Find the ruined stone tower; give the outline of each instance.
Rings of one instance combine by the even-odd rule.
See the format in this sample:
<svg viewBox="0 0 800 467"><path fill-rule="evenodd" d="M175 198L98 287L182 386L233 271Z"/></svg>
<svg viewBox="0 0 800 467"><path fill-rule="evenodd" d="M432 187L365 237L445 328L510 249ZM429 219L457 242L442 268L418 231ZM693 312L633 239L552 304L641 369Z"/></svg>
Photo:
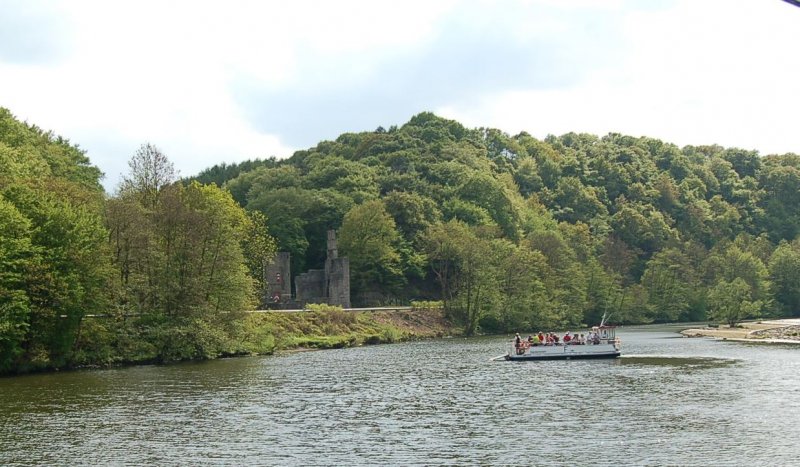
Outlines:
<svg viewBox="0 0 800 467"><path fill-rule="evenodd" d="M295 280L295 302L299 307L309 303L327 303L333 305L338 305L348 309L351 305L350 300L350 285L349 258L339 258L335 230L328 230L327 235L327 254L324 269L310 270L297 276Z"/></svg>
<svg viewBox="0 0 800 467"><path fill-rule="evenodd" d="M325 264L325 277L327 293L327 303L334 305L339 305L345 308L350 308L350 289L349 258L339 258L336 238L334 230L327 230L327 256Z"/></svg>
<svg viewBox="0 0 800 467"><path fill-rule="evenodd" d="M272 305L276 305L285 304L291 301L291 281L290 254L287 252L278 252L272 262L265 269L265 281L267 285L265 296L261 298L263 304Z"/></svg>

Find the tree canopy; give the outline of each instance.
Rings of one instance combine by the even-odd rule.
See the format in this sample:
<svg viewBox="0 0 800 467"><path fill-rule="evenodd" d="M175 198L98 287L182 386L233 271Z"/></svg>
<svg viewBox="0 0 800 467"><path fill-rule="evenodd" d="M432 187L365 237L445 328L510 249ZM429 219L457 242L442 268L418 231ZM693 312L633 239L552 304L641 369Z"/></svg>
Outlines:
<svg viewBox="0 0 800 467"><path fill-rule="evenodd" d="M65 139L15 119L7 109L0 109L0 372L75 364L119 361L131 355L153 361L209 357L243 350L242 310L256 305L265 292L264 267L276 250L291 252L293 273L324 267L327 229L339 229L341 253L350 257L354 305L403 304L413 300L443 300L448 315L468 333L551 329L595 323L604 313L620 324L712 319L733 323L754 316L800 316L800 156L794 154L759 155L756 151L712 145L679 147L653 138L570 133L538 139L525 132L512 136L494 128L471 128L424 111L400 127L345 134L279 160L275 158L215 166L181 181L166 155L149 142L132 155L130 170L117 192L109 197L100 186L101 173L80 148ZM89 315L107 316L106 320L85 319Z"/></svg>
<svg viewBox="0 0 800 467"><path fill-rule="evenodd" d="M374 292L353 299L361 305L425 298L446 300L473 331L509 329L514 326L547 327L591 322L606 312L626 323L708 318L710 290L723 281L733 285L740 276L764 314L798 314L791 279L797 268L786 246L773 258L778 242L794 242L800 230L799 200L800 156L793 154L760 156L756 151L712 145L679 147L650 137L633 137L614 133L603 136L571 133L538 139L525 132L513 136L492 128L470 128L427 112L415 116L406 125L373 132L349 133L296 153L288 159L213 168L209 172L232 174L223 182L245 209L266 213L279 246L301 259L302 268L321 268L325 229L343 227L348 238L355 229L354 219L385 212L395 221L391 224L382 213L370 227L396 233L383 235L402 259L387 270L383 249L347 241L353 277ZM468 280L465 254L480 254L485 241L490 253L480 264L487 290L477 324L466 310L475 303L459 285ZM530 286L519 302L508 302L518 288L514 281ZM444 245L461 237L464 252ZM383 263L383 281L361 279L373 277ZM370 222L360 222L363 236ZM522 263L525 274L512 273Z"/></svg>

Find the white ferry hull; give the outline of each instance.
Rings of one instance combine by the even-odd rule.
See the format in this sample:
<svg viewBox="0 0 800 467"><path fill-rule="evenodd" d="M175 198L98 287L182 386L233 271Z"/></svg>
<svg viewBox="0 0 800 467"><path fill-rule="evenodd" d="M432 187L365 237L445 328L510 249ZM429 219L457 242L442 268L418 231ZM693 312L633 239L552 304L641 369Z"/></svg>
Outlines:
<svg viewBox="0 0 800 467"><path fill-rule="evenodd" d="M511 361L546 360L594 359L615 358L620 357L620 351L618 347L613 344L604 344L590 345L567 345L545 346L534 346L527 349L521 355L515 352L511 352L506 355L505 359Z"/></svg>

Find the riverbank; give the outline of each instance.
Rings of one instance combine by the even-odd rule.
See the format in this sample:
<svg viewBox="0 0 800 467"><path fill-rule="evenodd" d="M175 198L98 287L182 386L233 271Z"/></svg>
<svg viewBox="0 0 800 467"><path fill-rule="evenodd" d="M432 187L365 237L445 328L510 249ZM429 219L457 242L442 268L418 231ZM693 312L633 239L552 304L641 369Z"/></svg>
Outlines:
<svg viewBox="0 0 800 467"><path fill-rule="evenodd" d="M288 351L340 348L391 343L461 334L461 329L448 321L440 308L415 308L395 311L347 311L336 309L290 313L243 313L229 320L221 320L213 325L199 321L191 321L179 326L153 324L145 319L119 319L107 316L89 318L84 320L79 338L70 352L58 361L44 359L27 361L0 371L0 376L85 368L104 368L134 365L161 364L195 360L211 360L216 358L255 355L267 355Z"/></svg>
<svg viewBox="0 0 800 467"><path fill-rule="evenodd" d="M800 319L780 319L778 320L767 320L751 322L745 322L734 328L724 325L717 327L709 327L685 329L680 333L686 337L706 337L724 340L747 342L774 343L800 344Z"/></svg>
<svg viewBox="0 0 800 467"><path fill-rule="evenodd" d="M394 311L378 312L359 312L336 310L320 312L290 313L270 313L254 314L247 317L247 328L255 329L274 338L272 349L262 353L272 353L286 350L338 348L389 343L420 339L441 337L459 332L445 317L441 309L425 310Z"/></svg>

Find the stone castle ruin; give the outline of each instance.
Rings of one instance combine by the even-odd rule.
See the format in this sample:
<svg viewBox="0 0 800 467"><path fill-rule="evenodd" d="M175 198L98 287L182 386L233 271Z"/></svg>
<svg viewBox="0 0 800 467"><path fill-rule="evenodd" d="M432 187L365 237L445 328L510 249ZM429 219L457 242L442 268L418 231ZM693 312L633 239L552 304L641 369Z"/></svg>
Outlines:
<svg viewBox="0 0 800 467"><path fill-rule="evenodd" d="M278 252L272 262L266 267L265 274L265 281L267 284L267 289L265 295L262 299L262 303L275 306L292 302L291 281L290 253L286 252Z"/></svg>
<svg viewBox="0 0 800 467"><path fill-rule="evenodd" d="M295 277L295 293L293 299L291 294L290 267L290 254L286 252L281 252L277 254L274 260L266 269L266 280L268 284L266 302L270 308L283 308L302 307L310 303L324 303L341 306L345 308L350 308L350 287L349 258L339 258L335 230L328 230L327 235L327 254L324 269L316 269L310 270Z"/></svg>

